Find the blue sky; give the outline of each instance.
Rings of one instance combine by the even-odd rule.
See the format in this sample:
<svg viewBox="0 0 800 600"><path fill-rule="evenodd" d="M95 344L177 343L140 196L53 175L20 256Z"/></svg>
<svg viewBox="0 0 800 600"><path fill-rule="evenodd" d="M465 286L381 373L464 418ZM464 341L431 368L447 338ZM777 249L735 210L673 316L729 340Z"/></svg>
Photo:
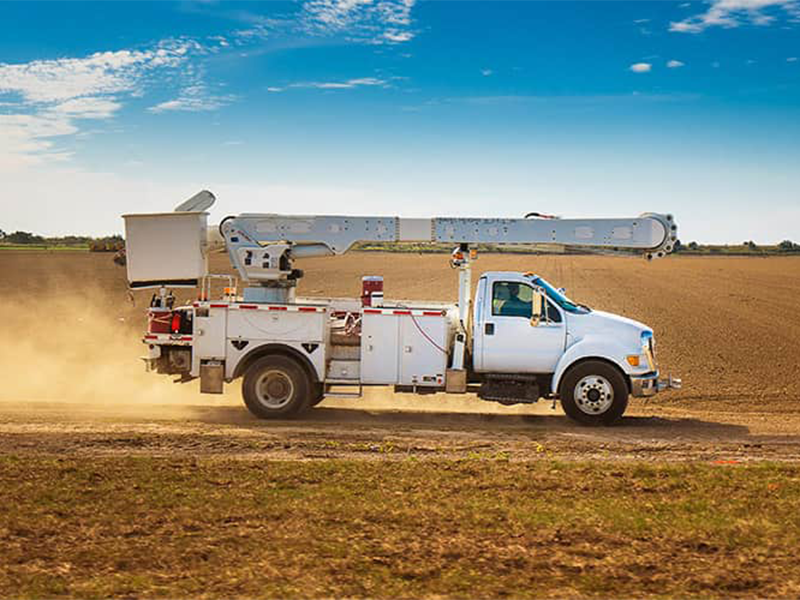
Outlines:
<svg viewBox="0 0 800 600"><path fill-rule="evenodd" d="M626 216L648 211L674 212L684 241L722 242L800 240L800 0L713 0L706 2L311 0L292 2L184 1L0 2L0 228L56 234L121 232L121 213L168 210L202 187L219 196L212 218L240 212L517 216L533 210L570 216Z"/></svg>

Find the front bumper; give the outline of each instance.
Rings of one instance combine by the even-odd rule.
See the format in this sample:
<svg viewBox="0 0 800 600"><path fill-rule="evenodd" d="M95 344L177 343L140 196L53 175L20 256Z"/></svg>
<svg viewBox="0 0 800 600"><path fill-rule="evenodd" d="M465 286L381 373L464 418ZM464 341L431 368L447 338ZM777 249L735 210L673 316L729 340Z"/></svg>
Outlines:
<svg viewBox="0 0 800 600"><path fill-rule="evenodd" d="M652 396L659 392L669 389L680 389L682 386L682 379L674 378L670 375L665 379L659 379L658 371L639 376L630 376L631 386L631 395L635 397L645 397Z"/></svg>

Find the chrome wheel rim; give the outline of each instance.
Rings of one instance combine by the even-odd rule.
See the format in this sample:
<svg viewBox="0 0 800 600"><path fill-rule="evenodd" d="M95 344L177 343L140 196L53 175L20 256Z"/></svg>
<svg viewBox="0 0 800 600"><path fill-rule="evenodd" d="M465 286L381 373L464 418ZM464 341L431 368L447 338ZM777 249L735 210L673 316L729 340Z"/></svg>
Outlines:
<svg viewBox="0 0 800 600"><path fill-rule="evenodd" d="M294 394L294 385L290 377L283 372L278 370L268 370L261 374L256 381L255 390L258 401L265 407L273 410L285 407L291 400Z"/></svg>
<svg viewBox="0 0 800 600"><path fill-rule="evenodd" d="M599 415L604 413L613 405L614 395L613 387L609 381L602 376L594 375L583 377L577 384L574 391L575 403L582 412L589 415Z"/></svg>

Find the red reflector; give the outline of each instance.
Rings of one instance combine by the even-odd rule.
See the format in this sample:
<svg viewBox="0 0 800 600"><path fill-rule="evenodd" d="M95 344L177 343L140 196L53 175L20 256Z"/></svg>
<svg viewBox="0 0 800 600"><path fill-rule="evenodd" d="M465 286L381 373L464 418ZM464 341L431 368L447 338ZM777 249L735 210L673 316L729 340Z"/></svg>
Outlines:
<svg viewBox="0 0 800 600"><path fill-rule="evenodd" d="M171 324L171 332L175 333L179 332L180 328L181 318L180 313L176 312L177 313L173 313Z"/></svg>
<svg viewBox="0 0 800 600"><path fill-rule="evenodd" d="M286 311L288 307L284 306L269 306L268 308L269 310L282 311Z"/></svg>
<svg viewBox="0 0 800 600"><path fill-rule="evenodd" d="M228 305L226 304L210 304L210 308L227 308Z"/></svg>
<svg viewBox="0 0 800 600"><path fill-rule="evenodd" d="M299 310L301 312L315 312L318 310L314 307L300 307Z"/></svg>
<svg viewBox="0 0 800 600"><path fill-rule="evenodd" d="M411 315L411 311L409 310L395 310L394 309L393 314L398 315Z"/></svg>
<svg viewBox="0 0 800 600"><path fill-rule="evenodd" d="M440 311L423 311L422 315L427 316L441 316L444 314Z"/></svg>
<svg viewBox="0 0 800 600"><path fill-rule="evenodd" d="M192 336L184 336L180 338L182 342L183 341L192 341Z"/></svg>
<svg viewBox="0 0 800 600"><path fill-rule="evenodd" d="M145 334L144 339L151 340L157 340L158 338L158 336L154 335L146 335Z"/></svg>
<svg viewBox="0 0 800 600"><path fill-rule="evenodd" d="M242 309L247 309L254 310L258 308L257 306L253 305L239 305L239 308Z"/></svg>
<svg viewBox="0 0 800 600"><path fill-rule="evenodd" d="M364 309L363 312L369 314L381 314L381 311L376 309Z"/></svg>

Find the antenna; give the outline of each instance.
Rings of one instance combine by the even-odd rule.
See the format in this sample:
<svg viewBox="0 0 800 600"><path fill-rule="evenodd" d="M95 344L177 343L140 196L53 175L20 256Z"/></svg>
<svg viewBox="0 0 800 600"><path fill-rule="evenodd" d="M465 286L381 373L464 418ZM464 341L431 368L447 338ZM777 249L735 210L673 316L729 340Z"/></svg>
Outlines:
<svg viewBox="0 0 800 600"><path fill-rule="evenodd" d="M216 199L213 193L207 190L203 190L193 196L179 205L174 210L174 212L204 212L210 208L214 203Z"/></svg>

